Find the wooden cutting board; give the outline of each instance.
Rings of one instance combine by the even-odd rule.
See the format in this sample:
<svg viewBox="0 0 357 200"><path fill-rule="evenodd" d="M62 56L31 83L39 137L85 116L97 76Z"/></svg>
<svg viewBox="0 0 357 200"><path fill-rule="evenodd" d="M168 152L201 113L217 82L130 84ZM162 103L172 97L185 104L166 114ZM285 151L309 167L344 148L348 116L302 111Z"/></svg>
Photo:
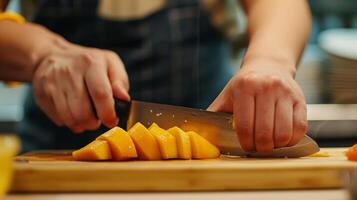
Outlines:
<svg viewBox="0 0 357 200"><path fill-rule="evenodd" d="M139 191L186 191L209 190L239 190L262 189L297 189L330 188L342 187L344 174L357 167L357 162L347 161L343 151L347 149L339 148L321 149L321 151L329 154L329 157L306 157L295 159L272 159L234 158L221 157L220 159L204 160L137 161L117 162L85 162L73 161L69 152L57 151L50 151L29 153L16 158L14 164L15 173L13 182L12 191L23 192L78 192Z"/></svg>

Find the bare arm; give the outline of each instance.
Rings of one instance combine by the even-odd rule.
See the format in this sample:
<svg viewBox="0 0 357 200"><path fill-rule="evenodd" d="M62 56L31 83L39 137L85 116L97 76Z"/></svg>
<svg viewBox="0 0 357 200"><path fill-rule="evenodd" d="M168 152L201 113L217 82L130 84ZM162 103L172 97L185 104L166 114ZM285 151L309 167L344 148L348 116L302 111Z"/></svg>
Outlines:
<svg viewBox="0 0 357 200"><path fill-rule="evenodd" d="M9 21L0 21L0 79L31 82L35 100L44 113L55 123L59 126L66 126L75 132L81 132L85 130L95 130L101 122L108 127L112 127L116 125L118 121L114 108L114 101L113 96L125 100L130 98L128 94L129 84L128 78L123 64L118 56L113 52L106 50L85 47L70 43L63 38L41 26L29 23L25 24L19 24ZM92 108L91 101L93 102L98 118L97 120Z"/></svg>
<svg viewBox="0 0 357 200"><path fill-rule="evenodd" d="M59 49L61 43L65 43L65 40L56 34L52 33L40 26L33 24L20 24L10 21L0 21L0 80L11 80L27 82L31 82L35 69L41 60L52 51Z"/></svg>
<svg viewBox="0 0 357 200"><path fill-rule="evenodd" d="M259 60L270 60L283 63L285 67L289 68L290 72L294 75L295 69L308 38L311 24L309 9L306 0L242 0L243 6L247 14L248 25L249 46L243 62L247 63Z"/></svg>
<svg viewBox="0 0 357 200"><path fill-rule="evenodd" d="M237 73L230 81L209 108L210 110L217 111L233 112L236 125L236 130L242 146L246 151L257 151L263 153L270 153L272 149L287 146L291 146L299 142L306 132L307 128L306 111L306 105L303 93L296 81L294 80L297 64L307 40L310 27L310 16L306 0L245 0L242 1L247 14L249 43L241 68Z"/></svg>

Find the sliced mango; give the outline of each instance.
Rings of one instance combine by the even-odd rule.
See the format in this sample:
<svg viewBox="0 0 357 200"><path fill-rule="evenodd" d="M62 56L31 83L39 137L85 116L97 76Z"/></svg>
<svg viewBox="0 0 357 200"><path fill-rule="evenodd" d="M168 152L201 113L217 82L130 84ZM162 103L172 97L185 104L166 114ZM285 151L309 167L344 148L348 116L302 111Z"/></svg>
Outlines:
<svg viewBox="0 0 357 200"><path fill-rule="evenodd" d="M114 127L108 131L98 137L97 140L104 140L108 142L112 153L113 159L120 161L132 159L137 157L137 154L134 143L128 133L124 130L118 127Z"/></svg>
<svg viewBox="0 0 357 200"><path fill-rule="evenodd" d="M177 153L178 151L178 158L183 159L191 159L192 156L191 151L191 144L189 135L186 132L176 126L169 129L168 130L169 133L173 135L176 139Z"/></svg>
<svg viewBox="0 0 357 200"><path fill-rule="evenodd" d="M139 159L146 160L157 160L161 159L161 155L158 142L156 140L154 136L149 132L147 128L140 123L136 123L128 132L133 141L136 148Z"/></svg>
<svg viewBox="0 0 357 200"><path fill-rule="evenodd" d="M219 157L220 153L219 149L204 138L195 132L194 131L190 131L188 132L187 132L190 138L191 142L191 144L192 158L199 159L206 159L215 158Z"/></svg>
<svg viewBox="0 0 357 200"><path fill-rule="evenodd" d="M84 147L80 149L73 152L72 151L72 155L75 160L86 161L93 161L104 160L108 160L112 158L111 151L108 142L103 140L94 140L94 141L90 143Z"/></svg>
<svg viewBox="0 0 357 200"><path fill-rule="evenodd" d="M163 159L168 159L177 158L178 156L177 148L176 143L176 138L167 131L159 127L157 124L153 123L149 128L150 133L152 133L155 137L159 144L161 155Z"/></svg>

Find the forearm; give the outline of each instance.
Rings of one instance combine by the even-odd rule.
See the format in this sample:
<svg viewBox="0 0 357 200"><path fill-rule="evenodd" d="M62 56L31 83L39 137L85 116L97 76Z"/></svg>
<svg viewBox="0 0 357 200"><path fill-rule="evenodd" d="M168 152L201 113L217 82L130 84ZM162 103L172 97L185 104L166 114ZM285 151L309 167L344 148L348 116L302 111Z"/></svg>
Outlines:
<svg viewBox="0 0 357 200"><path fill-rule="evenodd" d="M310 29L310 14L306 0L243 0L242 2L247 13L249 45L244 59L244 63L243 67L249 67L251 62L252 64L264 62L273 64L277 63L283 65L289 70L293 76L295 73L297 64L307 41Z"/></svg>
<svg viewBox="0 0 357 200"><path fill-rule="evenodd" d="M52 51L61 48L62 43L66 43L64 39L57 35L38 25L28 23L26 24L20 24L10 21L0 21L0 80L11 80L29 82L31 81L35 70L41 60Z"/></svg>

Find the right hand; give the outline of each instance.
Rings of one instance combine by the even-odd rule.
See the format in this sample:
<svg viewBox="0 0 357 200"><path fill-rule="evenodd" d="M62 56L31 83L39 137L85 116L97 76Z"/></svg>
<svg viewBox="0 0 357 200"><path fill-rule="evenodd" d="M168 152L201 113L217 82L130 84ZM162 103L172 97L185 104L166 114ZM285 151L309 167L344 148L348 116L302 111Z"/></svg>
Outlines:
<svg viewBox="0 0 357 200"><path fill-rule="evenodd" d="M44 113L58 126L66 126L74 132L78 133L87 130L94 130L98 128L101 123L110 128L116 126L118 122L114 107L114 101L113 96L123 100L129 100L130 98L128 93L129 87L128 77L123 64L119 57L112 51L84 47L68 43L64 43L59 51L55 50L44 57L39 64L35 72L32 80L34 96L35 100ZM93 106L97 114L97 118L93 110Z"/></svg>

